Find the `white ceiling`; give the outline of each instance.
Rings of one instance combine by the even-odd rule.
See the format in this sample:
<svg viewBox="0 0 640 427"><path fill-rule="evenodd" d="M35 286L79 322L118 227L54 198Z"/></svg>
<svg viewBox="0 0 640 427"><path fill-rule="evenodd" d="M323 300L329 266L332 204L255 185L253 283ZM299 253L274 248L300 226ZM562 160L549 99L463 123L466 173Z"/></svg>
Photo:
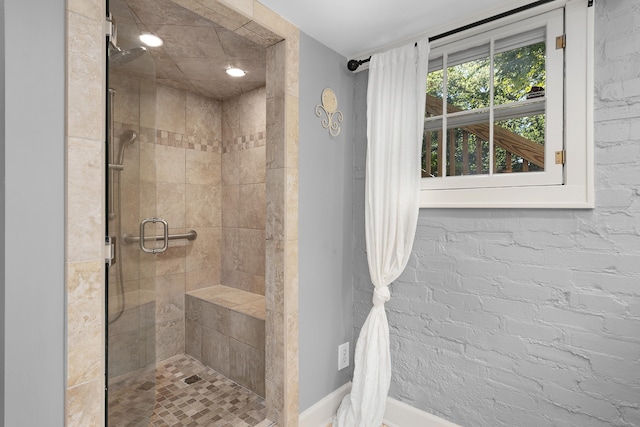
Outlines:
<svg viewBox="0 0 640 427"><path fill-rule="evenodd" d="M258 0L263 4L300 28L303 32L350 59L362 56L420 34L433 35L533 2L535 0L319 0Z"/></svg>

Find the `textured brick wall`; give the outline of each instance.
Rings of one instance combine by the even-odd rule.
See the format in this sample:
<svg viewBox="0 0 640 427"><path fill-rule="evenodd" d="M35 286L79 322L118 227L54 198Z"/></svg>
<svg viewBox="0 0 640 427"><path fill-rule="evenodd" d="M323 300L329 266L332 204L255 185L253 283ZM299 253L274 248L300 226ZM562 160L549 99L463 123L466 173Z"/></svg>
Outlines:
<svg viewBox="0 0 640 427"><path fill-rule="evenodd" d="M640 53L640 1L596 1L595 114L596 210L421 210L413 253L406 271L392 287L392 299L387 305L392 340L393 377L390 395L411 405L443 417L464 426L640 426L640 218ZM356 334L371 306L371 291L364 250L364 186L365 124L361 113L356 124L354 199L355 238L354 271ZM366 73L357 76L356 107L361 109L366 93Z"/></svg>

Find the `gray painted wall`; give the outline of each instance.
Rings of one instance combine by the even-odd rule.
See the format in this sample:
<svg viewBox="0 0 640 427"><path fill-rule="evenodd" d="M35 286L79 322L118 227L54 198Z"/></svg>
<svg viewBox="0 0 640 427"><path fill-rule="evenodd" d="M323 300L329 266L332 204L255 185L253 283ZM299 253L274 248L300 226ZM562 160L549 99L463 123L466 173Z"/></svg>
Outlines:
<svg viewBox="0 0 640 427"><path fill-rule="evenodd" d="M341 371L337 371L338 345L352 340L353 321L352 310L352 193L350 187L352 179L353 77L346 69L346 59L305 34L300 35L300 44L299 207L299 308L300 412L306 409L351 379L352 366ZM315 108L321 101L322 89L331 87L337 95L338 108L345 115L340 134L334 138L321 125L321 118L315 115Z"/></svg>
<svg viewBox="0 0 640 427"><path fill-rule="evenodd" d="M4 156L4 232L1 238L5 246L3 279L5 300L1 307L3 316L4 382L2 392L4 408L4 426L60 426L64 425L64 351L65 345L64 322L64 214L65 118L64 114L65 62L65 0L10 0L3 3L5 44L1 55L4 62L4 115L5 125L3 134Z"/></svg>
<svg viewBox="0 0 640 427"><path fill-rule="evenodd" d="M5 179L0 179L0 391L4 392L4 370L5 366L4 359L5 324L4 320L5 292L5 243L4 239L5 233ZM5 178L5 46L4 31L0 31L0 177ZM0 0L0 28L5 28L4 13L4 0ZM4 398L0 399L0 425L4 425Z"/></svg>
<svg viewBox="0 0 640 427"><path fill-rule="evenodd" d="M596 208L592 210L421 210L412 257L404 274L393 284L391 301L387 304L392 340L393 377L390 396L464 426L640 426L640 178L640 82L639 78L640 12L637 1L596 1L595 140L596 176ZM371 306L371 290L364 252L364 180L360 172L367 147L358 143L354 161L354 192L356 248L354 254L354 313L356 334ZM356 86L356 103L360 109L366 96L366 73L358 74ZM364 127L357 127L355 141L360 141Z"/></svg>

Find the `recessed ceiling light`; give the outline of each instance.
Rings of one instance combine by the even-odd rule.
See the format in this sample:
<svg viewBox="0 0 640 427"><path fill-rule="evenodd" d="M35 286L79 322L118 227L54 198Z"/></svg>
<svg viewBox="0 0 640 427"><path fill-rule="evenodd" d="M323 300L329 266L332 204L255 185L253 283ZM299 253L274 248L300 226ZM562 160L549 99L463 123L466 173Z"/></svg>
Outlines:
<svg viewBox="0 0 640 427"><path fill-rule="evenodd" d="M238 68L232 67L226 69L226 73L231 76L234 77L242 77L246 75L246 71L243 70Z"/></svg>
<svg viewBox="0 0 640 427"><path fill-rule="evenodd" d="M155 35L146 33L139 36L139 39L145 44L150 47L158 47L163 45L163 40L159 37Z"/></svg>

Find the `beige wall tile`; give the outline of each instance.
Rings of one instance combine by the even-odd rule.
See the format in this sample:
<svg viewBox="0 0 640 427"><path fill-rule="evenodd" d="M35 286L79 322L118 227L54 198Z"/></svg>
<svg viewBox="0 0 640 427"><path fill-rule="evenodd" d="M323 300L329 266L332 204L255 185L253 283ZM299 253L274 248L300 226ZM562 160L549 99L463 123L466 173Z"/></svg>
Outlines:
<svg viewBox="0 0 640 427"><path fill-rule="evenodd" d="M185 352L199 360L202 360L202 327L197 321L191 320L187 318L185 326Z"/></svg>
<svg viewBox="0 0 640 427"><path fill-rule="evenodd" d="M219 227L222 225L221 212L221 192L219 187L207 185L186 184L186 228L211 227Z"/></svg>
<svg viewBox="0 0 640 427"><path fill-rule="evenodd" d="M185 205L186 193L185 184L167 183L161 182L157 184L157 197L156 216L164 219L168 222L170 231L177 229L185 229ZM155 228L149 224L144 232L149 233Z"/></svg>
<svg viewBox="0 0 640 427"><path fill-rule="evenodd" d="M234 311L230 311L230 337L238 341L251 346L264 352L265 344L265 321Z"/></svg>
<svg viewBox="0 0 640 427"><path fill-rule="evenodd" d="M79 108L69 107L67 113L67 136L102 141L104 136L105 111L101 103L94 100L103 99L105 91L103 64L105 54L104 32L95 31L97 24L103 22L90 19L83 15L69 11L67 15L67 97L69 104L83 106Z"/></svg>
<svg viewBox="0 0 640 427"><path fill-rule="evenodd" d="M238 12L241 15L247 17L253 17L253 6L254 0L219 0L220 3L233 10Z"/></svg>
<svg viewBox="0 0 640 427"><path fill-rule="evenodd" d="M283 41L267 48L266 69L266 96L268 100L278 95L284 95L285 91L286 77L286 45Z"/></svg>
<svg viewBox="0 0 640 427"><path fill-rule="evenodd" d="M238 270L246 273L264 276L265 272L265 238L263 230L245 229L238 229L238 247L239 259L236 261Z"/></svg>
<svg viewBox="0 0 640 427"><path fill-rule="evenodd" d="M236 185L240 184L240 152L235 151L222 154L222 168L221 166L222 173L221 177L223 185Z"/></svg>
<svg viewBox="0 0 640 427"><path fill-rule="evenodd" d="M239 239L237 228L222 228L222 241L221 266L223 273L223 277L225 271L235 271L239 266L239 256L240 258L238 238Z"/></svg>
<svg viewBox="0 0 640 427"><path fill-rule="evenodd" d="M226 28L232 31L245 25L251 19L239 13L233 8L228 7L223 3L216 1L212 1L204 3L199 0L173 0L173 2L199 14L204 17L214 22L218 22Z"/></svg>
<svg viewBox="0 0 640 427"><path fill-rule="evenodd" d="M238 209L238 226L242 228L265 230L266 203L265 184L248 184L239 186Z"/></svg>
<svg viewBox="0 0 640 427"><path fill-rule="evenodd" d="M221 102L190 92L186 92L186 135L195 135L199 137L204 137L210 140L221 140Z"/></svg>
<svg viewBox="0 0 640 427"><path fill-rule="evenodd" d="M285 171L285 183L286 181L285 190L285 227L284 231L286 240L297 240L298 238L298 169L288 168Z"/></svg>
<svg viewBox="0 0 640 427"><path fill-rule="evenodd" d="M284 43L286 44L286 72L285 76L286 80L286 94L289 96L299 97L299 31L295 30L287 38Z"/></svg>
<svg viewBox="0 0 640 427"><path fill-rule="evenodd" d="M139 211L138 226L141 219L155 217L157 213L157 190L155 182L150 182L142 181L140 184L140 200Z"/></svg>
<svg viewBox="0 0 640 427"><path fill-rule="evenodd" d="M284 252L284 285L283 293L286 297L287 314L297 316L298 310L298 270L299 266L298 259L298 240L288 240L284 242L285 247Z"/></svg>
<svg viewBox="0 0 640 427"><path fill-rule="evenodd" d="M226 185L222 187L222 199L221 203L222 223L223 227L230 228L237 228L240 224L240 185Z"/></svg>
<svg viewBox="0 0 640 427"><path fill-rule="evenodd" d="M185 183L186 181L186 170L185 172L186 156L185 149L175 147L156 145L155 148L155 158L156 178L158 182Z"/></svg>
<svg viewBox="0 0 640 427"><path fill-rule="evenodd" d="M254 1L254 11L253 18L256 23L257 24L284 38L297 34L297 27L286 20L257 1Z"/></svg>
<svg viewBox="0 0 640 427"><path fill-rule="evenodd" d="M286 118L285 167L298 169L299 159L299 117L297 113L299 106L299 101L297 97L289 95L288 94L285 101L286 103Z"/></svg>
<svg viewBox="0 0 640 427"><path fill-rule="evenodd" d="M138 136L134 142L125 146L124 151L123 164L124 170L114 173L114 175L119 174L120 178L123 182L134 182L136 183L140 181L140 131L138 126L130 125L123 125L121 129L117 130L114 134L115 138L116 149L114 153L114 158L110 159L109 163L116 163L121 144L120 143L122 139L125 144L130 136L130 131L134 131Z"/></svg>
<svg viewBox="0 0 640 427"><path fill-rule="evenodd" d="M284 391L283 387L275 384L281 382L281 378L275 378L271 381L268 376L265 382L265 389L266 387L265 399L267 403L267 412L266 410L267 419L272 420L278 420L278 425L282 425L284 408Z"/></svg>
<svg viewBox="0 0 640 427"><path fill-rule="evenodd" d="M261 396L265 396L265 384L264 386L265 377L264 373L265 367L265 355L264 350L258 349L244 343L237 341L231 338L229 348L229 378L257 394Z"/></svg>
<svg viewBox="0 0 640 427"><path fill-rule="evenodd" d="M186 272L186 246L169 246L165 252L156 255L156 276L167 276Z"/></svg>
<svg viewBox="0 0 640 427"><path fill-rule="evenodd" d="M222 136L224 141L228 141L236 137L249 135L257 132L264 131L266 120L266 88L262 87L252 91L231 99L225 100L222 104Z"/></svg>
<svg viewBox="0 0 640 427"><path fill-rule="evenodd" d="M178 319L156 324L155 335L156 360L161 361L184 352L184 343L185 335L184 318Z"/></svg>
<svg viewBox="0 0 640 427"><path fill-rule="evenodd" d="M102 285L104 274L104 262L94 261L67 263L67 295L68 303L67 320L68 324L67 363L68 368L67 377L67 384L71 387L93 379L101 377L104 368L103 361L103 339L102 320L104 316L104 293Z"/></svg>
<svg viewBox="0 0 640 427"><path fill-rule="evenodd" d="M150 76L145 76L145 78L139 78L140 116L140 126L146 128L155 130L157 121L156 112L157 98L156 81ZM150 68L155 70L149 62L151 58L146 56L145 63Z"/></svg>
<svg viewBox="0 0 640 427"><path fill-rule="evenodd" d="M152 254L147 253L143 253L139 250L139 246L135 244L131 247L137 247L139 255L139 269L141 281L141 288L144 288L144 284L149 284L148 289L155 289L155 285L154 281L156 272L156 256Z"/></svg>
<svg viewBox="0 0 640 427"><path fill-rule="evenodd" d="M110 336L108 337L109 353L108 352L109 379L114 378L135 371L143 366L146 359L146 342L136 327L136 330Z"/></svg>
<svg viewBox="0 0 640 427"><path fill-rule="evenodd" d="M281 240L266 240L266 257L271 261L266 263L265 275L266 285L266 290L265 294L268 307L272 310L284 312L284 298L285 250L285 242Z"/></svg>
<svg viewBox="0 0 640 427"><path fill-rule="evenodd" d="M140 122L140 82L138 78L125 73L114 70L109 74L109 88L115 90L113 97L114 107L114 122L122 123L126 126L139 126Z"/></svg>
<svg viewBox="0 0 640 427"><path fill-rule="evenodd" d="M285 123L285 100L284 95L278 95L267 100L268 108L268 112L266 128L266 141L267 139L265 161L267 170L283 168L285 165L285 156L286 150L285 141L286 131L282 123Z"/></svg>
<svg viewBox="0 0 640 427"><path fill-rule="evenodd" d="M244 27L236 29L235 33L266 48L281 41L282 37L265 28L253 21L249 21Z"/></svg>
<svg viewBox="0 0 640 427"><path fill-rule="evenodd" d="M155 295L156 301L156 322L161 323L184 318L185 280L185 273L156 277L156 291Z"/></svg>
<svg viewBox="0 0 640 427"><path fill-rule="evenodd" d="M220 227L208 228L198 228L198 237L187 250L187 257L186 262L187 272L204 271L211 270L213 266L218 266L220 262L221 258L220 252L221 248L221 240L222 236Z"/></svg>
<svg viewBox="0 0 640 427"><path fill-rule="evenodd" d="M200 322L203 327L216 331L224 335L229 335L230 327L230 310L217 304L210 303L202 300L200 304Z"/></svg>
<svg viewBox="0 0 640 427"><path fill-rule="evenodd" d="M109 308L110 316L109 333L109 338L125 333L131 332L135 332L139 326L140 316L139 303L132 307L127 307L122 311L122 315L117 319L117 315L122 307L122 301L117 301L116 297L110 299ZM131 301L131 298L125 298L127 302ZM129 295L124 296L128 297Z"/></svg>
<svg viewBox="0 0 640 427"><path fill-rule="evenodd" d="M255 275L234 270L223 270L222 273L221 284L258 295L265 295L265 277L261 275Z"/></svg>
<svg viewBox="0 0 640 427"><path fill-rule="evenodd" d="M99 427L104 426L104 379L100 378L95 380L67 388L66 399L66 427Z"/></svg>
<svg viewBox="0 0 640 427"><path fill-rule="evenodd" d="M218 285L221 283L220 274L221 276L220 266L219 262L215 265L216 269L191 272L188 272L186 276L186 292L207 287L212 286Z"/></svg>
<svg viewBox="0 0 640 427"><path fill-rule="evenodd" d="M97 23L98 22L102 23L106 15L105 10L104 2L99 0L68 0L67 5L68 10L79 14L92 20Z"/></svg>
<svg viewBox="0 0 640 427"><path fill-rule="evenodd" d="M229 337L214 330L209 328L203 327L202 334L202 361L204 363L225 376L229 377L229 366L230 362L229 345Z"/></svg>
<svg viewBox="0 0 640 427"><path fill-rule="evenodd" d="M267 306L266 315L266 336L270 338L265 343L266 358L271 362L265 368L266 379L278 383L283 383L285 371L285 360L284 337L285 330L284 325L284 314L270 310Z"/></svg>
<svg viewBox="0 0 640 427"><path fill-rule="evenodd" d="M239 184L247 184L264 183L266 179L266 147L264 146L257 147L246 149L239 152L240 161L239 172Z"/></svg>
<svg viewBox="0 0 640 427"><path fill-rule="evenodd" d="M114 192L113 196L115 204L120 203L120 210L116 207L112 209L117 218L110 222L110 232L117 236L117 227L119 223L121 233L126 234L137 235L141 216L140 214L141 198L140 192L142 188L146 189L146 187L141 187L139 182L120 181L119 196L117 187L112 188ZM119 215L120 221L117 220Z"/></svg>
<svg viewBox="0 0 640 427"><path fill-rule="evenodd" d="M156 128L162 130L176 133L185 134L186 126L186 92L181 90L162 85L156 85L157 92L156 113Z"/></svg>
<svg viewBox="0 0 640 427"><path fill-rule="evenodd" d="M156 182L156 157L155 148L155 136L151 142L139 142L140 172L139 179L144 182Z"/></svg>
<svg viewBox="0 0 640 427"><path fill-rule="evenodd" d="M268 169L266 175L266 222L265 226L266 238L269 240L283 240L285 237L285 226L284 222L285 214L285 195L283 190L285 187L285 179L286 169Z"/></svg>
<svg viewBox="0 0 640 427"><path fill-rule="evenodd" d="M191 184L196 184L216 186L221 186L221 154L191 150L186 150L186 183Z"/></svg>
<svg viewBox="0 0 640 427"><path fill-rule="evenodd" d="M104 203L100 195L104 194L104 181L103 177L104 165L102 150L102 143L72 138L69 138L67 149L68 163L75 166L67 169L67 201L66 205L67 219L67 261L77 261L101 259L103 255L104 225L103 221Z"/></svg>

